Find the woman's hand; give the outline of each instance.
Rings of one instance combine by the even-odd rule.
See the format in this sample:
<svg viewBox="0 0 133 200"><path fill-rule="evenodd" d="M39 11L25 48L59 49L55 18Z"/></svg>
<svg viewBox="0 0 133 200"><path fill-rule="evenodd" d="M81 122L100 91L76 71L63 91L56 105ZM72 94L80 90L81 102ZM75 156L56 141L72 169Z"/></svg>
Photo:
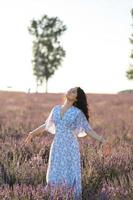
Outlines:
<svg viewBox="0 0 133 200"><path fill-rule="evenodd" d="M107 145L108 147L110 145L108 140L106 140L108 139L104 137L106 136L101 136L99 143L100 141L99 145L99 148L103 147L102 148L103 150L105 146L105 149Z"/></svg>
<svg viewBox="0 0 133 200"><path fill-rule="evenodd" d="M107 143L107 139L105 137L101 136L100 141L100 145L103 145Z"/></svg>
<svg viewBox="0 0 133 200"><path fill-rule="evenodd" d="M102 152L103 156L109 156L111 154L111 150L112 151L110 142L106 139L104 138L102 138L101 142L100 147L102 147Z"/></svg>
<svg viewBox="0 0 133 200"><path fill-rule="evenodd" d="M28 136L27 137L21 146L22 148L25 144L26 145L32 142L33 136L32 132L29 132Z"/></svg>

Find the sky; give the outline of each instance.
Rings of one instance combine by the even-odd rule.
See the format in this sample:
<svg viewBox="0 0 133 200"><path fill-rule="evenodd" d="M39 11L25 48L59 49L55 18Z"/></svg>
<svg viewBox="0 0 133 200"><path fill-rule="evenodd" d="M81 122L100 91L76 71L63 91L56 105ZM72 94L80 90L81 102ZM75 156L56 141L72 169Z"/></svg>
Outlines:
<svg viewBox="0 0 133 200"><path fill-rule="evenodd" d="M29 33L27 27L29 26L32 19L39 19L42 15L46 14L50 17L58 17L67 27L67 29L60 39L63 47L66 52L66 56L63 61L61 66L56 70L54 75L48 80L48 92L57 93L64 92L71 87L80 86L86 93L116 93L122 90L133 88L133 80L128 80L126 77L126 72L131 62L130 56L132 47L129 41L129 38L133 32L131 10L133 7L133 0L52 0L4 0L0 2L0 23L1 27L0 36L0 90L21 91L27 92L29 88L31 92L36 92L36 79L33 73L31 60L33 59L32 54L32 44L33 38ZM40 92L45 92L45 83L37 89Z"/></svg>

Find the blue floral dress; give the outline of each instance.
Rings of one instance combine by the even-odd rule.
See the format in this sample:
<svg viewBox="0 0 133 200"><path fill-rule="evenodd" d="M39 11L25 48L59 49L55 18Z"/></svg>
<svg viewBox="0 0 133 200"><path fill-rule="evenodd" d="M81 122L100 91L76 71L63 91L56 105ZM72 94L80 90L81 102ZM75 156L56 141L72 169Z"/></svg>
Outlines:
<svg viewBox="0 0 133 200"><path fill-rule="evenodd" d="M78 196L82 194L81 173L81 168L80 155L79 144L77 138L78 137L83 137L88 134L88 132L92 129L84 114L81 110L74 106L72 106L65 112L63 117L61 117L61 105L57 105L52 108L52 109L48 117L43 125L45 130L53 134L55 134L52 144L50 148L50 152L49 156L48 167L46 177L47 184L51 184L49 183L55 184L64 183L64 180L70 187L74 187L75 195L75 199L78 199Z"/></svg>

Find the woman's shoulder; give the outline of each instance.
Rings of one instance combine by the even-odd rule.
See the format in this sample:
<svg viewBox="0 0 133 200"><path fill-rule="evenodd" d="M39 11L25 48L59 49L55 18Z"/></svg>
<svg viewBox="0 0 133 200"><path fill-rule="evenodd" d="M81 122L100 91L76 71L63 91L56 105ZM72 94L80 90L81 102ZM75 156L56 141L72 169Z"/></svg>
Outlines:
<svg viewBox="0 0 133 200"><path fill-rule="evenodd" d="M82 110L75 106L74 107L75 111L76 109L77 114L79 114L83 111Z"/></svg>
<svg viewBox="0 0 133 200"><path fill-rule="evenodd" d="M55 104L57 105L54 105L52 109L54 110L55 109L61 106L59 104Z"/></svg>
<svg viewBox="0 0 133 200"><path fill-rule="evenodd" d="M79 108L75 106L74 106L77 113L77 117L78 116L80 117L85 116L82 110Z"/></svg>
<svg viewBox="0 0 133 200"><path fill-rule="evenodd" d="M81 112L81 109L75 106L73 107L79 112Z"/></svg>

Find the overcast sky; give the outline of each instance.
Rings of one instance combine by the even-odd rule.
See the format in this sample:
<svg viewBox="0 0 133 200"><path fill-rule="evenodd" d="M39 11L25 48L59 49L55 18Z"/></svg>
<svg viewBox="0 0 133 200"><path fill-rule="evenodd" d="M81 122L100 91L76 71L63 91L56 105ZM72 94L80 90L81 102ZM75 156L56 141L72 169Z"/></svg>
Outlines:
<svg viewBox="0 0 133 200"><path fill-rule="evenodd" d="M31 60L32 58L32 37L29 33L27 28L30 24L30 20L35 19L39 19L42 15L46 14L50 17L58 16L64 23L67 27L67 31L62 36L62 43L63 47L66 51L66 56L61 66L49 80L48 85L48 92L64 92L69 88L79 86L89 93L116 93L121 90L133 88L133 82L127 79L125 74L131 61L130 56L132 46L129 41L130 36L133 31L132 23L131 10L133 7L133 0L54 0L4 0L0 2L0 23L1 27L0 36L0 90L5 90L28 91L28 88L31 88L31 92L36 92L36 86L35 77L33 76ZM41 92L45 91L45 85L38 90ZM12 86L9 90L8 86Z"/></svg>

